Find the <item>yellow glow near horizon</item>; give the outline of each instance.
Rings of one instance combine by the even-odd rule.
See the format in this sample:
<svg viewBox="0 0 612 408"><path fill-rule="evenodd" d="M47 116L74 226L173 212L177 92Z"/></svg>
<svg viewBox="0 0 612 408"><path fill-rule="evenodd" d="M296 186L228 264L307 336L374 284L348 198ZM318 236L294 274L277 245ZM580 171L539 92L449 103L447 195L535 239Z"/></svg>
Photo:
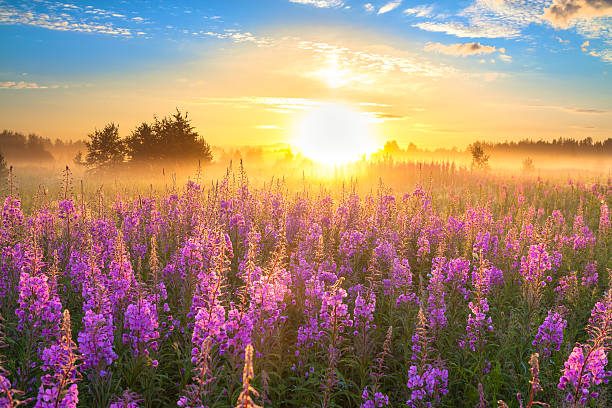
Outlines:
<svg viewBox="0 0 612 408"><path fill-rule="evenodd" d="M341 104L335 103L326 103L307 112L298 122L293 139L293 144L302 155L316 162L329 166L343 165L351 162L358 161L361 157L366 156L375 151L376 147L370 124L366 115Z"/></svg>

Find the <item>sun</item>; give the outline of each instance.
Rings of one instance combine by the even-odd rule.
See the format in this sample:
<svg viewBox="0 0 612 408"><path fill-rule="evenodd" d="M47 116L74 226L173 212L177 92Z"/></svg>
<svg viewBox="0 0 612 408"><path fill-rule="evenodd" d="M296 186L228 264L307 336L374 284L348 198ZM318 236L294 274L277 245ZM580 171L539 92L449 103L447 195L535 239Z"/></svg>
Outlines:
<svg viewBox="0 0 612 408"><path fill-rule="evenodd" d="M318 163L330 166L337 166L357 161L375 151L375 140L368 118L365 114L339 103L325 103L306 112L298 121L294 132L293 145L302 155Z"/></svg>

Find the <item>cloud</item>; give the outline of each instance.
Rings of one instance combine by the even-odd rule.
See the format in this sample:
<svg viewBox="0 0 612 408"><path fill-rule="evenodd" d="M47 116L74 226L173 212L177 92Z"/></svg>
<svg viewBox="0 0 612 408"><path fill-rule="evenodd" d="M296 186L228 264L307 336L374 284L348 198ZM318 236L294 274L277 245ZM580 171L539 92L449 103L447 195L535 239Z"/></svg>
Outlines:
<svg viewBox="0 0 612 408"><path fill-rule="evenodd" d="M229 39L237 43L242 43L249 42L254 44L258 46L264 46L269 45L273 42L271 39L263 37L258 37L249 32L242 32L238 30L234 29L226 29L221 32L217 32L209 31L205 32L201 31L197 32L193 32L192 35L197 36L201 35L205 36L212 37L219 39Z"/></svg>
<svg viewBox="0 0 612 408"><path fill-rule="evenodd" d="M413 8L409 8L405 10L404 11L405 14L409 15L413 15L417 17L430 17L434 8L433 5L421 5Z"/></svg>
<svg viewBox="0 0 612 408"><path fill-rule="evenodd" d="M265 106L264 110L282 114L294 114L300 111L307 111L329 103L323 100L301 98L279 97L263 97L251 96L249 97L210 97L198 98L190 104L219 105L227 105L234 108L244 108L256 106ZM381 123L385 121L406 119L407 116L392 113L377 111L364 111L363 114L372 122ZM382 110L392 105L375 103L354 103L355 107L376 107ZM263 130L280 130L284 128L276 125L256 125L255 128ZM414 108L415 111L421 111L424 109L418 108Z"/></svg>
<svg viewBox="0 0 612 408"><path fill-rule="evenodd" d="M29 25L53 30L107 34L119 36L132 36L133 34L129 28L116 26L110 20L103 23L94 19L99 18L107 20L118 18L116 14L104 10L89 8L82 12L77 6L67 5L62 5L64 9L61 13L57 13L54 8L50 7L43 13L28 7L27 3L23 3L20 8L0 4L0 24L9 25ZM69 15L68 11L74 13Z"/></svg>
<svg viewBox="0 0 612 408"><path fill-rule="evenodd" d="M471 4L457 13L452 19L448 19L444 16L437 16L427 21L412 25L425 31L441 32L463 38L520 38L523 29L533 23L538 24L542 21L541 15L550 0L473 0Z"/></svg>
<svg viewBox="0 0 612 408"><path fill-rule="evenodd" d="M471 74L472 77L481 78L483 78L486 82L490 82L495 81L499 79L503 79L511 77L508 74L499 72L485 72L487 73L483 73ZM494 63L494 60L490 61Z"/></svg>
<svg viewBox="0 0 612 408"><path fill-rule="evenodd" d="M387 13L395 9L401 5L402 1L403 0L395 0L387 3L380 8L377 14L379 15Z"/></svg>
<svg viewBox="0 0 612 408"><path fill-rule="evenodd" d="M17 81L19 82L13 81L5 81L0 83L0 89L45 89L49 86L43 86L36 83L31 82ZM54 88L57 86L51 86Z"/></svg>
<svg viewBox="0 0 612 408"><path fill-rule="evenodd" d="M553 3L544 11L543 18L549 21L555 28L568 28L573 19L588 18L608 16L612 16L612 0L553 0Z"/></svg>
<svg viewBox="0 0 612 408"><path fill-rule="evenodd" d="M587 52L587 50L590 45L590 41L586 40L588 41L583 42L581 45L581 47L582 51Z"/></svg>
<svg viewBox="0 0 612 408"><path fill-rule="evenodd" d="M344 2L340 0L288 0L292 3L311 5L320 8L334 8L343 6Z"/></svg>
<svg viewBox="0 0 612 408"><path fill-rule="evenodd" d="M428 43L424 48L425 51L432 52L436 52L445 54L465 57L471 55L491 54L497 51L503 52L502 51L493 46L483 45L476 42L470 43L460 43L447 45L439 43Z"/></svg>
<svg viewBox="0 0 612 408"><path fill-rule="evenodd" d="M364 6L364 9L369 13L373 12L375 10L374 6L370 3L366 3Z"/></svg>
<svg viewBox="0 0 612 408"><path fill-rule="evenodd" d="M556 110L576 114L589 114L596 115L611 114L612 112L611 110L593 108L575 107L559 105L532 104L493 104L493 106L514 107L518 108L541 109Z"/></svg>
<svg viewBox="0 0 612 408"><path fill-rule="evenodd" d="M499 57L499 59L503 61L508 63L512 62L512 57L510 55L504 54L500 54Z"/></svg>
<svg viewBox="0 0 612 408"><path fill-rule="evenodd" d="M520 30L514 27L502 25L476 26L467 26L461 23L455 22L439 22L429 21L431 22L426 22L414 24L413 26L426 31L437 32L441 32L463 38L517 38L520 34Z"/></svg>
<svg viewBox="0 0 612 408"><path fill-rule="evenodd" d="M370 50L357 49L353 49L338 45L322 42L302 41L298 44L298 48L312 51L323 56L325 62L333 61L337 66L337 70L349 70L354 74L356 78L363 76L367 78L377 75L395 72L420 76L425 77L444 77L455 72L452 68L444 66L436 66L421 59L415 56L403 56L393 52L374 52ZM320 69L321 64L317 62Z"/></svg>

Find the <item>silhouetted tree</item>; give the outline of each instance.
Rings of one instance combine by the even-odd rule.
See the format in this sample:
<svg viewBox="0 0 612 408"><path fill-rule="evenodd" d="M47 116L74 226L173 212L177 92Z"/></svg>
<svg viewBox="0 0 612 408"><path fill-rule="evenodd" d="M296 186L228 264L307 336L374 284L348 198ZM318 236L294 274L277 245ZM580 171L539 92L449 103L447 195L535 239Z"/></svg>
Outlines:
<svg viewBox="0 0 612 408"><path fill-rule="evenodd" d="M535 171L535 166L532 158L528 157L523 160L522 165L523 172L528 173Z"/></svg>
<svg viewBox="0 0 612 408"><path fill-rule="evenodd" d="M487 169L489 166L488 159L489 161L489 155L486 154L481 143L479 142L474 142L469 148L470 152L472 156L472 167L480 169Z"/></svg>
<svg viewBox="0 0 612 408"><path fill-rule="evenodd" d="M125 148L124 143L119 136L118 130L118 126L113 123L109 123L101 130L94 130L94 132L88 135L89 141L85 142L87 153L84 164L91 167L101 167L120 163L124 161L125 155Z"/></svg>
<svg viewBox="0 0 612 408"><path fill-rule="evenodd" d="M127 153L133 161L166 160L175 160L194 159L208 162L212 160L212 154L209 144L196 132L189 119L187 113L183 114L177 109L176 114L160 119L155 116L153 124L141 123L126 140Z"/></svg>
<svg viewBox="0 0 612 408"><path fill-rule="evenodd" d="M0 151L0 179L4 180L7 177L8 173L8 167L4 157L2 153Z"/></svg>
<svg viewBox="0 0 612 408"><path fill-rule="evenodd" d="M129 155L131 160L136 161L150 160L162 157L161 144L152 126L145 122L143 122L133 131L131 135L127 137L125 142L128 155Z"/></svg>

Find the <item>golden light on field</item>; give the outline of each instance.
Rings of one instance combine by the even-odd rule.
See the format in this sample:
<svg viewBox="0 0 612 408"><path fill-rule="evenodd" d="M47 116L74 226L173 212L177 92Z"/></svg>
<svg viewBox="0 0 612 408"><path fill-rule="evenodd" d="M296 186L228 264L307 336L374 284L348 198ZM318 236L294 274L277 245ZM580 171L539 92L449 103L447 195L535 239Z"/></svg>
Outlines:
<svg viewBox="0 0 612 408"><path fill-rule="evenodd" d="M293 145L304 156L316 162L329 166L341 165L356 161L363 157L368 155L375 151L376 145L370 122L365 114L339 103L327 103L306 112L298 121L293 137Z"/></svg>

